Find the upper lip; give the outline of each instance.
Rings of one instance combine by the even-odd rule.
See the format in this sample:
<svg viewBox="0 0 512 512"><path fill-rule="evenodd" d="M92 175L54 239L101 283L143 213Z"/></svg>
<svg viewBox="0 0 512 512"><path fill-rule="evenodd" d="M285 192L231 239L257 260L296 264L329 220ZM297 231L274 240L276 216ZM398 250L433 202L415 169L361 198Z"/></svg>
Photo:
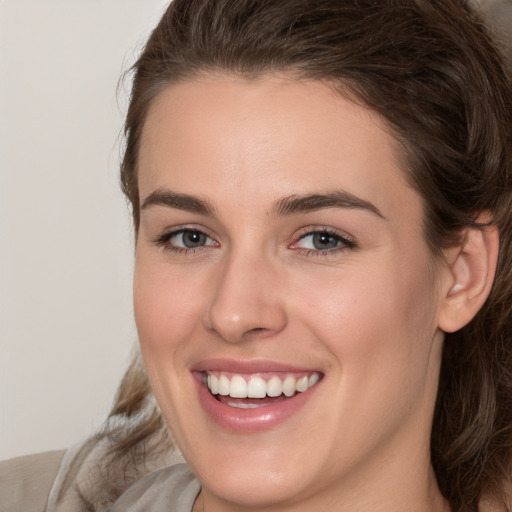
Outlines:
<svg viewBox="0 0 512 512"><path fill-rule="evenodd" d="M271 372L291 372L296 373L317 371L320 372L317 368L293 365L274 360L260 359L242 360L238 359L216 358L206 359L201 361L192 368L193 371L201 372L210 371L224 371L241 374L247 374Z"/></svg>

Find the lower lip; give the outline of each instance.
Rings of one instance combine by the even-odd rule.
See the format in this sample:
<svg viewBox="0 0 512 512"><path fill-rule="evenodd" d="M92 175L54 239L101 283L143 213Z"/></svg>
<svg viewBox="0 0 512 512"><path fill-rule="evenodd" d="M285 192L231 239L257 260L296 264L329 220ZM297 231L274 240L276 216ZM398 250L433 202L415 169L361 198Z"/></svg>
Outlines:
<svg viewBox="0 0 512 512"><path fill-rule="evenodd" d="M319 384L318 383L314 386L306 391L280 402L256 408L244 409L229 406L220 402L214 397L203 383L200 375L196 374L195 378L197 385L200 403L211 419L219 426L226 430L241 433L254 433L272 429L288 419L300 410L310 399L314 394L315 390Z"/></svg>

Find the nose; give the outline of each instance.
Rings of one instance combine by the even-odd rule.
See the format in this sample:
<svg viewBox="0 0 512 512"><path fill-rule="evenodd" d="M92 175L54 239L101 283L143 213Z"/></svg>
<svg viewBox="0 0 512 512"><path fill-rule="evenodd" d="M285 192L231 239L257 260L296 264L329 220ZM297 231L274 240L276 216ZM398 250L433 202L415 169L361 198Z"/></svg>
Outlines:
<svg viewBox="0 0 512 512"><path fill-rule="evenodd" d="M261 256L234 253L226 257L221 270L216 276L209 306L203 318L203 324L208 330L213 331L225 341L232 343L238 343L254 337L266 337L281 332L287 324L287 317L284 298L284 291L280 284L281 279L278 271L270 260Z"/></svg>

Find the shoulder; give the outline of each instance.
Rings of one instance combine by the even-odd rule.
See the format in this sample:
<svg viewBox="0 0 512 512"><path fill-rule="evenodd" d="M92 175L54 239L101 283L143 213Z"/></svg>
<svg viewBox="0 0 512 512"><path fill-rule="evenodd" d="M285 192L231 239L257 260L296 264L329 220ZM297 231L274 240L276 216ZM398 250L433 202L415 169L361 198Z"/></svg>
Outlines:
<svg viewBox="0 0 512 512"><path fill-rule="evenodd" d="M179 463L153 472L147 475L128 488L109 510L109 512L123 512L128 510L132 512L190 512L201 486L185 463Z"/></svg>
<svg viewBox="0 0 512 512"><path fill-rule="evenodd" d="M5 512L40 512L45 509L49 494L59 470L65 451L54 451L20 457L0 462L0 511Z"/></svg>

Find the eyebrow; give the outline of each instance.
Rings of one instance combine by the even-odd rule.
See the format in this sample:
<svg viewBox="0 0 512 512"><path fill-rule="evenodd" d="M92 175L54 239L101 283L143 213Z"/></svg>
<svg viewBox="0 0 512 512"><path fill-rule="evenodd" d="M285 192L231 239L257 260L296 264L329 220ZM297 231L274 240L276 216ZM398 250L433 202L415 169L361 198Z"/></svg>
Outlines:
<svg viewBox="0 0 512 512"><path fill-rule="evenodd" d="M271 216L285 216L310 212L323 209L334 208L357 209L365 210L383 219L387 219L374 204L345 191L336 190L330 192L288 196L277 200L270 213ZM215 216L216 208L206 199L186 194L177 193L167 189L158 189L151 193L142 203L141 211L153 206L162 206L182 210L207 216Z"/></svg>
<svg viewBox="0 0 512 512"><path fill-rule="evenodd" d="M383 219L387 219L374 204L364 199L358 197L346 191L338 190L332 192L302 195L294 195L278 200L272 212L276 216L285 216L300 213L305 213L317 210L331 208L359 209L368 211Z"/></svg>
<svg viewBox="0 0 512 512"><path fill-rule="evenodd" d="M145 210L151 206L162 206L182 210L207 216L213 216L215 213L215 209L211 203L208 200L186 194L177 193L167 189L158 189L151 193L144 201L141 207L141 210Z"/></svg>

